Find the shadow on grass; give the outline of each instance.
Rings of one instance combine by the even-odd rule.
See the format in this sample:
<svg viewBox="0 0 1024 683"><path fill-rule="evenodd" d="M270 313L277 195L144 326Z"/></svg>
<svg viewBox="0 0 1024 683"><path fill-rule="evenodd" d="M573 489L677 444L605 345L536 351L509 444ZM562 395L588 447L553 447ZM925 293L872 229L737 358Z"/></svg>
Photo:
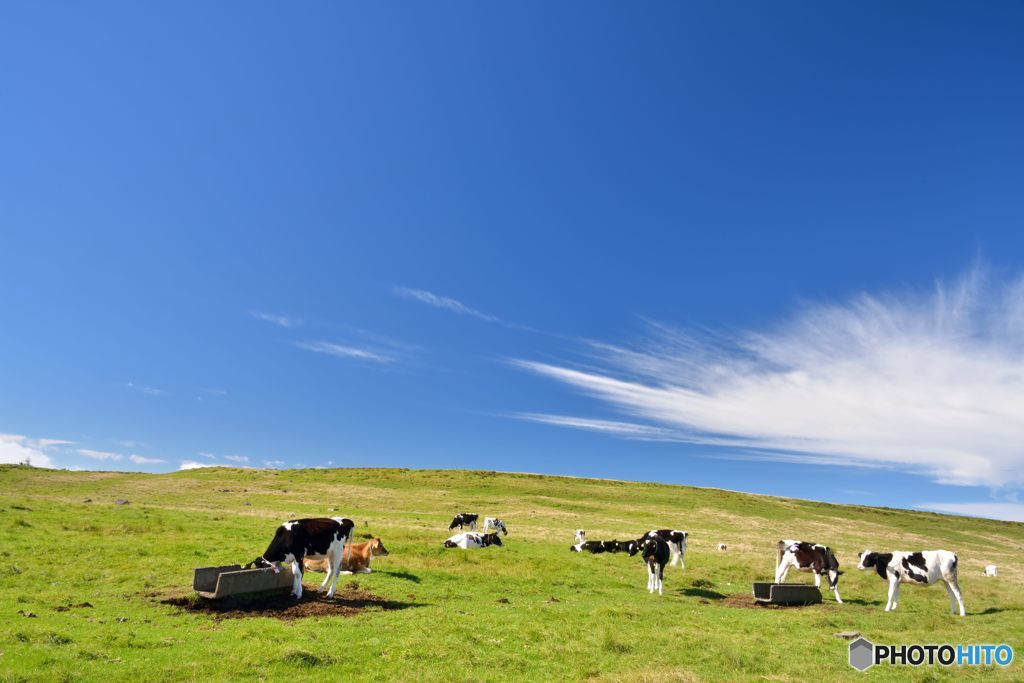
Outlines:
<svg viewBox="0 0 1024 683"><path fill-rule="evenodd" d="M289 594L243 596L216 600L200 598L194 595L164 599L160 603L173 606L187 613L205 614L218 618L270 617L288 621L308 617L343 616L353 616L368 610L381 611L393 611L425 606L427 603L406 602L391 600L350 585L330 599L314 591L306 590L298 601Z"/></svg>
<svg viewBox="0 0 1024 683"><path fill-rule="evenodd" d="M693 597L703 598L711 600L722 600L727 597L725 594L712 590L700 588L686 588L679 591L682 595Z"/></svg>
<svg viewBox="0 0 1024 683"><path fill-rule="evenodd" d="M405 580L410 581L417 584L421 583L421 579L417 576L411 573L404 571L385 571L377 570L375 573L379 572L381 574Z"/></svg>
<svg viewBox="0 0 1024 683"><path fill-rule="evenodd" d="M856 598L844 598L844 604L849 604L865 606L880 606L884 603L880 600L868 600Z"/></svg>

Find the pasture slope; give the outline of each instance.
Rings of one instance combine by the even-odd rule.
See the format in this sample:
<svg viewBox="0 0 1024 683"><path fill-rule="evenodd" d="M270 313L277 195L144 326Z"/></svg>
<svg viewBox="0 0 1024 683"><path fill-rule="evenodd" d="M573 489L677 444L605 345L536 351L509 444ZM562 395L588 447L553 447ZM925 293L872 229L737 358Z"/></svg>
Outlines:
<svg viewBox="0 0 1024 683"><path fill-rule="evenodd" d="M578 680L928 680L961 676L1024 680L1024 525L917 512L833 505L689 487L472 471L417 471L390 469L273 470L205 469L162 475L56 471L0 466L0 680ZM163 603L165 599L189 595L192 567L250 560L263 551L277 524L290 517L343 514L357 520L357 534L380 535L391 552L370 576L342 576L344 609L313 603L308 617L284 620L278 615L225 618ZM775 541L783 536L826 542L835 547L844 572L840 584L845 606L826 595L824 605L798 609L748 608L750 581L771 578ZM847 666L847 643L833 634L855 629L876 642L1009 642L1018 658L1009 669L876 668L862 675ZM868 545L881 549L945 548L958 552L968 617L952 617L944 588L903 588L898 612L882 613L885 585L875 574L855 571L856 553ZM661 526L686 528L692 534L685 573L674 567L666 573L664 598L645 593L646 572L635 557L568 553L574 529L585 526L591 539L624 539ZM450 517L458 510L500 515L510 524L506 547L469 552L441 549ZM998 579L981 577L987 563L1000 565ZM359 599L372 593L385 602Z"/></svg>

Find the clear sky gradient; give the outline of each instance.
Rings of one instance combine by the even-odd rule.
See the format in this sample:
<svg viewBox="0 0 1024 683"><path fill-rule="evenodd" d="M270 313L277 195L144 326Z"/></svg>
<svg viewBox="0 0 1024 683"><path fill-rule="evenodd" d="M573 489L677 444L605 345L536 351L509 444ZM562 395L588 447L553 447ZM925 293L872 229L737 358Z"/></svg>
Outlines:
<svg viewBox="0 0 1024 683"><path fill-rule="evenodd" d="M87 3L8 3L0 12L0 434L0 459L75 468L161 471L208 464L287 467L376 466L479 468L670 482L843 502L929 508L1024 520L1024 285L1021 277L1024 248L1024 4L1007 2L657 3Z"/></svg>

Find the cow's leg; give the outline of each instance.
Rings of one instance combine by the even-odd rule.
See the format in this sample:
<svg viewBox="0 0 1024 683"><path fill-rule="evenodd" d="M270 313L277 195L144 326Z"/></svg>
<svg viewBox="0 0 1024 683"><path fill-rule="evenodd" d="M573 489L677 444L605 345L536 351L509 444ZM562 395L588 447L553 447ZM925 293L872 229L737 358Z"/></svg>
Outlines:
<svg viewBox="0 0 1024 683"><path fill-rule="evenodd" d="M821 581L821 575L814 571L814 575L815 587L820 589Z"/></svg>
<svg viewBox="0 0 1024 683"><path fill-rule="evenodd" d="M663 578L665 565L658 563L658 573L657 584L659 596L663 594Z"/></svg>
<svg viewBox="0 0 1024 683"><path fill-rule="evenodd" d="M838 585L837 585L831 590L833 590L836 600L837 603L842 604L842 602L838 589Z"/></svg>
<svg viewBox="0 0 1024 683"><path fill-rule="evenodd" d="M302 583L302 563L301 559L296 559L292 561L293 581L293 587L292 596L297 599L301 599L303 590Z"/></svg>
<svg viewBox="0 0 1024 683"><path fill-rule="evenodd" d="M898 579L891 576L889 586L887 603L884 611L890 611L895 608L896 599L896 595L898 588Z"/></svg>
<svg viewBox="0 0 1024 683"><path fill-rule="evenodd" d="M775 583L781 583L784 581L790 567L789 562L785 559L783 559L778 566L776 570Z"/></svg>
<svg viewBox="0 0 1024 683"><path fill-rule="evenodd" d="M332 581L326 597L333 598L337 581L341 570L346 543L346 539L343 538L340 544L336 545L331 554L332 559L331 564L333 576L328 577Z"/></svg>
<svg viewBox="0 0 1024 683"><path fill-rule="evenodd" d="M652 562L648 561L647 564L648 578L648 582L647 587L649 592L653 594L654 586L654 574Z"/></svg>
<svg viewBox="0 0 1024 683"><path fill-rule="evenodd" d="M953 604L953 599L954 597L959 607L959 614L961 617L965 616L965 607L962 599L962 595L956 579L954 578L944 580L951 595L951 611L955 614L956 610Z"/></svg>
<svg viewBox="0 0 1024 683"><path fill-rule="evenodd" d="M323 592L327 586L332 574L333 570L333 565L332 558L329 554L325 560L326 566L326 575L324 580L317 592Z"/></svg>

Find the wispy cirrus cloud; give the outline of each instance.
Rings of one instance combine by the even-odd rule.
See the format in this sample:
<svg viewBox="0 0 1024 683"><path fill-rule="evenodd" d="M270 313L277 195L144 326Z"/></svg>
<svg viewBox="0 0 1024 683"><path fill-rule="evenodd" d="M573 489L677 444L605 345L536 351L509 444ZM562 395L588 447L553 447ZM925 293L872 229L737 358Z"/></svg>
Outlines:
<svg viewBox="0 0 1024 683"><path fill-rule="evenodd" d="M169 395L169 392L159 388L138 384L129 380L125 385L127 388L149 396L165 396Z"/></svg>
<svg viewBox="0 0 1024 683"><path fill-rule="evenodd" d="M123 456L120 454L112 452L81 448L75 451L80 455L93 459L100 460L109 460L114 461L121 460Z"/></svg>
<svg viewBox="0 0 1024 683"><path fill-rule="evenodd" d="M931 293L863 295L845 303L808 305L787 321L770 330L714 335L655 326L647 340L632 346L594 344L586 365L515 360L519 367L567 385L632 418L670 431L673 438L743 452L747 456L851 466L885 467L922 474L944 484L1016 487L1024 485L1024 351L1024 279L995 282L977 268L955 283L938 285ZM630 435L629 428L617 430L561 416L565 426Z"/></svg>
<svg viewBox="0 0 1024 683"><path fill-rule="evenodd" d="M128 459L133 463L142 465L149 464L161 464L166 462L165 460L147 457L135 454L129 454Z"/></svg>
<svg viewBox="0 0 1024 683"><path fill-rule="evenodd" d="M258 311L250 311L250 315L255 319L270 323L285 328L293 328L301 326L304 323L302 319L286 315L274 314Z"/></svg>
<svg viewBox="0 0 1024 683"><path fill-rule="evenodd" d="M295 346L301 349L340 358L363 360L378 363L390 363L395 360L393 356L381 351L324 341L296 341Z"/></svg>
<svg viewBox="0 0 1024 683"><path fill-rule="evenodd" d="M614 435L629 439L655 441L675 441L684 440L681 435L677 435L673 430L639 423L538 413L515 413L510 416L516 419L537 423Z"/></svg>
<svg viewBox="0 0 1024 683"><path fill-rule="evenodd" d="M224 459L234 462L241 463L248 463L250 459L246 456L238 455L225 455Z"/></svg>
<svg viewBox="0 0 1024 683"><path fill-rule="evenodd" d="M263 462L265 466L271 468L276 468L283 467L286 463L280 460L268 460Z"/></svg>
<svg viewBox="0 0 1024 683"><path fill-rule="evenodd" d="M426 290L396 286L392 289L398 296L417 301L434 307L448 310L463 315L467 315L488 322L507 324L501 318L485 313L466 305L455 299L435 294Z"/></svg>

